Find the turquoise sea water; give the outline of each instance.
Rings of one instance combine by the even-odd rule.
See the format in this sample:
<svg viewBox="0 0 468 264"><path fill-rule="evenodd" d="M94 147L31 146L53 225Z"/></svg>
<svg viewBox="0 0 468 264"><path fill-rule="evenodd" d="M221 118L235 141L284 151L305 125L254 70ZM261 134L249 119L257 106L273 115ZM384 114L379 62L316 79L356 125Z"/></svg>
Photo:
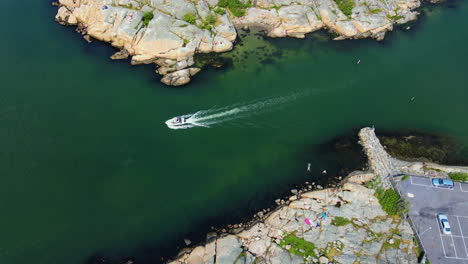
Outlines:
<svg viewBox="0 0 468 264"><path fill-rule="evenodd" d="M24 264L83 263L97 255L117 260L129 255L144 263L156 263L161 256L171 256L184 237L200 240L210 224L233 223L271 202L290 187L310 179L305 173L306 163L312 163L316 177L323 168L333 174L339 167L332 154L324 154L321 146L326 141L365 125L375 125L378 130L416 130L450 135L468 145L467 101L468 93L467 2L428 8L410 31L395 30L381 43L370 40L332 42L324 33L317 33L304 40L288 39L262 40L246 35L243 47L236 48L233 66L222 70L207 69L196 77L192 84L181 88L162 86L151 66L131 67L127 61L109 61L109 57L114 51L106 45L98 43L88 44L72 29L57 25L53 19L56 9L47 1L6 1L0 2L3 11L0 47L2 51L0 97L0 263ZM209 128L169 130L163 122L174 116L212 108L289 95L302 92L300 97L273 108ZM266 63L258 47L264 47L274 58Z"/></svg>

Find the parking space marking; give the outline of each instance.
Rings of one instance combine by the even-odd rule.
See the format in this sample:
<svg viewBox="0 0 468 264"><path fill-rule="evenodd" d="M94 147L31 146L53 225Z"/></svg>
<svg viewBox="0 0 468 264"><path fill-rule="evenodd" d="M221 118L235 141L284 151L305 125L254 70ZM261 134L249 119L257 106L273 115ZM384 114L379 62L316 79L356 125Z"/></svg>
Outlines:
<svg viewBox="0 0 468 264"><path fill-rule="evenodd" d="M459 183L461 193L462 192L468 192L468 188L468 184L463 183ZM466 185L467 186L466 189L467 187L466 191L462 186L463 186Z"/></svg>
<svg viewBox="0 0 468 264"><path fill-rule="evenodd" d="M448 190L452 191L455 189L453 188L445 188L433 186L432 184L427 185L418 183L414 183L412 179L413 177L412 175L410 178L410 181L412 185L421 186L433 188ZM463 192L468 192L468 190L466 191L460 190Z"/></svg>
<svg viewBox="0 0 468 264"><path fill-rule="evenodd" d="M457 218L457 221L460 228L461 236L455 235L450 235L444 234L441 230L439 221L437 218L437 213L436 215L436 220L442 247L444 253L444 257L450 259L464 260L468 260L468 249L466 245L465 239L468 240L468 237L465 237L462 231L461 225L458 218L461 217L468 218L468 216L446 215L449 216L453 216ZM457 252L457 245L459 245L455 243L454 238L461 239L463 243L463 247L465 251L462 255L463 256L464 256L466 252L466 257L461 257L460 258L458 253ZM453 247L453 253L455 253L455 256L448 256L446 251L450 249L449 254L451 250L450 246L451 247ZM452 243L450 244L447 240L446 244L447 243L449 247L447 250L444 243L444 238L449 239L450 239Z"/></svg>
<svg viewBox="0 0 468 264"><path fill-rule="evenodd" d="M445 248L442 237L440 230L439 228L439 233L442 247L444 254L444 255L447 259L447 255L445 249ZM437 218L436 221L438 221Z"/></svg>
<svg viewBox="0 0 468 264"><path fill-rule="evenodd" d="M459 225L457 223L458 220L456 215L447 215L448 220L450 224L451 229L451 233L450 235L454 237L461 237L462 235L460 230L459 229Z"/></svg>
<svg viewBox="0 0 468 264"><path fill-rule="evenodd" d="M468 258L468 251L465 241L462 228L459 220L459 218L457 215L457 220L460 230L462 236L461 240L462 239L464 245L465 251L465 252Z"/></svg>
<svg viewBox="0 0 468 264"><path fill-rule="evenodd" d="M453 237L454 236L450 236L452 241L452 245L454 249L456 259L457 257L458 259L458 256L455 243Z"/></svg>

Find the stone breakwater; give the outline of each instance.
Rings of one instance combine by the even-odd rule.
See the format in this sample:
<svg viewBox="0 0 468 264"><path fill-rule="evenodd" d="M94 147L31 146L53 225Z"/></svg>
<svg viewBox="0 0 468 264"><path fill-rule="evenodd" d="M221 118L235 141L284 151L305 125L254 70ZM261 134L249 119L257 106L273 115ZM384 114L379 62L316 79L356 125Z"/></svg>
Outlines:
<svg viewBox="0 0 468 264"><path fill-rule="evenodd" d="M261 216L250 224L232 230L231 233L223 232L219 235L213 232L207 235L206 244L181 251L175 260L168 263L172 264L200 264L216 263L229 264L266 263L270 264L317 263L417 263L418 246L414 242L414 234L408 222L398 216L390 216L382 209L373 189L366 188L361 184L374 179L384 188L391 188L388 175L395 171L394 161L385 151L375 134L374 129L364 127L359 133L360 142L368 156L370 172L353 172L344 180L341 186L313 191L290 190L294 195L290 197L276 209Z"/></svg>
<svg viewBox="0 0 468 264"><path fill-rule="evenodd" d="M417 18L418 12L413 11L421 5L420 0L239 0L227 1L242 5L242 11L232 12L237 7L231 7L225 3L221 5L218 0L173 0L169 1L157 0L59 0L55 5L59 6L56 19L60 24L77 26L79 32L90 42L92 38L109 43L120 50L112 59L122 59L132 56L131 64L156 64L158 74L163 75L162 82L174 86L186 84L200 69L194 66L194 54L199 53L224 52L232 49L237 36L236 27L257 26L263 28L269 37L289 37L304 38L305 34L325 28L338 36L334 39L366 38L371 37L381 41L387 32L392 30L395 24L402 24Z"/></svg>
<svg viewBox="0 0 468 264"><path fill-rule="evenodd" d="M368 159L368 165L370 170L378 177L379 177L381 186L385 188L391 188L389 177L390 177L396 174L396 169L393 163L393 160L390 155L386 152L384 148L381 144L375 133L374 128L364 128L360 130L359 135L360 143L363 147L363 149Z"/></svg>

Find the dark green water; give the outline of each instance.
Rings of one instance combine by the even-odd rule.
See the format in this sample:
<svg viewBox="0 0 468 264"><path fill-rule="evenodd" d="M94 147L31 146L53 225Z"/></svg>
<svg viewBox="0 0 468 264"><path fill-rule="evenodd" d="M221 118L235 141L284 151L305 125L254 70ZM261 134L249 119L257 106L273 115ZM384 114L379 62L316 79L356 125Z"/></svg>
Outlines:
<svg viewBox="0 0 468 264"><path fill-rule="evenodd" d="M321 155L321 144L339 135L365 125L375 125L378 129L411 129L454 136L468 145L467 99L468 93L467 2L461 2L455 7L442 6L429 9L411 31L393 31L382 44L370 40L330 42L324 34L318 33L306 40L274 40L267 42L251 41L243 47L264 46L271 52L280 49L283 53L272 62L264 63L253 52L245 61L225 70L208 70L199 75L190 86L174 88L162 86L150 67L130 67L126 61L112 62L107 57L114 52L108 46L97 43L88 46L73 29L61 27L52 20L56 10L46 1L6 1L0 3L3 10L0 49L4 52L0 64L2 80L0 88L0 263L24 264L83 263L96 254L115 259L132 255L143 263L156 263L160 256L171 256L184 237L201 238L210 223L233 223L264 206L296 184L307 180L305 169L307 162L313 163L315 175L324 168L333 173L339 168L331 154ZM252 116L207 129L170 130L162 123L175 115L267 97L314 90L311 94L267 113Z"/></svg>

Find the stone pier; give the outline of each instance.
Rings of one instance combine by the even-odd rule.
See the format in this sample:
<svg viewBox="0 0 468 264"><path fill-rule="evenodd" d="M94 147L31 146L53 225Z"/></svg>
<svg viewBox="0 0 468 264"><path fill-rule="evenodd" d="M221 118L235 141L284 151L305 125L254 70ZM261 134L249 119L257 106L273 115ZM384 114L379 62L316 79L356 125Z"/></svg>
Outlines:
<svg viewBox="0 0 468 264"><path fill-rule="evenodd" d="M368 159L369 168L376 176L380 183L381 187L387 188L391 188L391 185L389 177L397 173L397 171L392 161L392 157L386 152L384 148L381 144L375 133L375 129L367 127L361 129L359 133L360 143L363 147L363 149Z"/></svg>

